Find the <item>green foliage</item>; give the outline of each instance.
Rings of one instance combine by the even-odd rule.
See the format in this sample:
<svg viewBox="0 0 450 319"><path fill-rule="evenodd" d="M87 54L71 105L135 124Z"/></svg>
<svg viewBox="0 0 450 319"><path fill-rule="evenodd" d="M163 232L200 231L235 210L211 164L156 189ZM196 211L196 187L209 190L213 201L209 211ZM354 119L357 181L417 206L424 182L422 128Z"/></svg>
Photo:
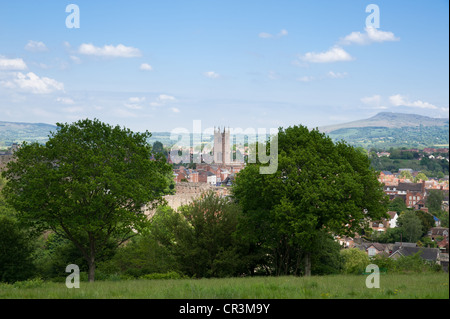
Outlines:
<svg viewBox="0 0 450 319"><path fill-rule="evenodd" d="M180 212L176 212L168 206L159 207L153 217L147 233L136 237L118 250L115 256L109 261L100 264L99 269L106 274L124 274L139 278L143 276L147 278L153 278L154 274L169 272L186 275L190 277L223 277L239 275L245 272L247 256L244 243L235 233L240 213L239 207L226 198L221 198L210 192L189 205L181 207Z"/></svg>
<svg viewBox="0 0 450 319"><path fill-rule="evenodd" d="M417 183L421 181L427 181L428 179L426 175L422 172L420 172L420 174L419 172L415 178L414 177L414 182Z"/></svg>
<svg viewBox="0 0 450 319"><path fill-rule="evenodd" d="M383 268L387 269L388 273L416 273L437 272L442 271L441 266L433 262L427 261L420 257L420 252L410 256L402 256L397 259L390 258L386 256L377 255L371 259L371 263L376 264L380 269Z"/></svg>
<svg viewBox="0 0 450 319"><path fill-rule="evenodd" d="M396 227L394 228L389 228L384 232L374 232L368 239L373 242L386 243L391 243L400 242L402 239L403 234L404 230L400 227Z"/></svg>
<svg viewBox="0 0 450 319"><path fill-rule="evenodd" d="M405 179L407 179L411 181L411 182L415 180L414 179L412 175L409 171L402 171L400 174L400 178Z"/></svg>
<svg viewBox="0 0 450 319"><path fill-rule="evenodd" d="M187 225L180 227L175 235L176 237L176 254L182 268L183 272L189 276L204 277L222 277L238 275L243 271L243 260L240 255L241 241L235 234L241 212L239 207L228 198L219 197L212 192L207 192L203 197L193 201L190 205L181 206L179 210L184 217Z"/></svg>
<svg viewBox="0 0 450 319"><path fill-rule="evenodd" d="M123 275L135 278L138 278L148 274L157 273L162 273L170 271L174 271L179 269L174 256L152 236L146 235L141 235L134 238L122 247L118 249L116 254L109 260L99 263L98 270L102 273L108 276L115 275Z"/></svg>
<svg viewBox="0 0 450 319"><path fill-rule="evenodd" d="M431 240L431 238L427 236L425 236L421 238L420 241L417 242L417 246L420 247L426 247L433 248L437 248L437 243L435 241Z"/></svg>
<svg viewBox="0 0 450 319"><path fill-rule="evenodd" d="M403 198L399 197L395 197L391 202L390 200L388 209L391 211L394 211L398 213L399 214L407 210L407 207L405 202Z"/></svg>
<svg viewBox="0 0 450 319"><path fill-rule="evenodd" d="M410 256L402 256L395 261L394 265L394 271L399 272L417 272L436 271L440 271L440 266L436 267L434 264L427 261L420 257L421 252L415 254Z"/></svg>
<svg viewBox="0 0 450 319"><path fill-rule="evenodd" d="M45 236L40 237L38 243L39 246L36 250L33 256L34 262L35 265L39 274L43 279L48 280L56 278L62 278L67 276L65 270L67 265L71 264L75 264L79 266L81 271L87 271L88 267L87 263L80 251L71 241L61 236L54 233L45 233Z"/></svg>
<svg viewBox="0 0 450 319"><path fill-rule="evenodd" d="M430 228L434 227L435 223L435 221L432 215L426 212L422 211L416 211L415 213L418 218L420 219L422 226L422 236L427 234L430 229Z"/></svg>
<svg viewBox="0 0 450 319"><path fill-rule="evenodd" d="M397 221L398 225L402 230L404 240L410 242L417 242L421 237L423 233L423 226L421 220L414 211L408 211L403 213L399 216Z"/></svg>
<svg viewBox="0 0 450 319"><path fill-rule="evenodd" d="M360 274L365 271L365 269L370 262L368 255L363 251L356 248L352 248L346 249L341 250L341 255L344 260L343 272L347 274Z"/></svg>
<svg viewBox="0 0 450 319"><path fill-rule="evenodd" d="M441 223L441 227L449 227L449 212L447 211L441 211L436 213L437 218L439 218Z"/></svg>
<svg viewBox="0 0 450 319"><path fill-rule="evenodd" d="M163 273L157 273L147 274L139 277L139 279L155 280L166 279L180 279L185 278L185 277L176 272L172 271L171 272Z"/></svg>
<svg viewBox="0 0 450 319"><path fill-rule="evenodd" d="M375 151L371 151L370 154L371 166L378 171L387 171L398 172L402 168L409 168L424 174L426 178L431 177L443 178L444 176L449 174L449 166L447 160L443 159L431 159L424 155L420 161L418 157L419 153L408 152L404 152L400 149L390 149L391 155L390 157L378 157ZM395 156L397 152L402 154L402 156ZM413 154L407 157L406 154ZM393 152L394 156L392 156Z"/></svg>
<svg viewBox="0 0 450 319"><path fill-rule="evenodd" d="M19 281L15 282L12 286L13 288L24 289L30 289L39 288L43 286L44 284L44 280L43 282L42 278L32 278L34 279L30 279L23 281Z"/></svg>
<svg viewBox="0 0 450 319"><path fill-rule="evenodd" d="M343 257L340 252L341 248L339 244L331 235L324 232L318 232L318 236L314 242L314 245L311 256L311 262L312 266L311 273L313 275L324 275L337 274L341 272L344 266L344 261Z"/></svg>
<svg viewBox="0 0 450 319"><path fill-rule="evenodd" d="M329 135L334 141L345 140L350 144L356 147L362 147L366 149L371 148L377 148L388 149L392 147L397 148L403 147L412 148L420 148L429 147L435 145L449 145L449 128L447 124L446 126L431 126L409 127L400 127L396 128L380 127L342 128L329 133Z"/></svg>
<svg viewBox="0 0 450 319"><path fill-rule="evenodd" d="M304 265L308 265L308 254L313 253L313 244L318 232L325 229L329 232L351 235L355 232L360 232L364 226L363 221L365 217L380 219L386 215L387 199L377 178L376 172L371 169L367 156L342 142L335 144L330 139L316 130L309 131L305 126L280 129L278 135L278 168L275 174L265 175L259 173L260 164L250 164L238 174L233 189L234 196L243 209L244 217L242 231L253 244L262 252L271 255L269 267L274 269L276 275L295 273L299 265L298 258L300 253L306 258Z"/></svg>
<svg viewBox="0 0 450 319"><path fill-rule="evenodd" d="M25 143L15 154L16 160L8 163L7 170L2 175L9 180L3 191L8 203L17 210L20 219L37 229L44 230L49 229L73 242L88 263L90 280L94 281L95 257L107 250L111 240L119 244L135 235L134 230L140 230L147 225L147 218L142 212L142 207L149 203L158 204L167 186L167 175L171 170L170 166L161 160L151 160L151 147L147 143L150 133L134 133L119 126L113 127L96 120L92 121L87 119L71 124L57 124L58 130L52 134L45 145Z"/></svg>
<svg viewBox="0 0 450 319"><path fill-rule="evenodd" d="M381 275L381 289L367 289L364 276L358 275L344 275L304 277L287 276L283 277L262 277L226 278L202 280L195 279L167 280L117 280L99 281L89 284L81 284L82 289L67 289L63 283L45 282L37 287L25 289L17 289L9 284L0 284L0 299L126 299L215 299L325 299L372 299L378 303L380 299L438 299L449 300L449 279L448 274L443 272L435 273L431 272L423 273L389 273Z"/></svg>
<svg viewBox="0 0 450 319"><path fill-rule="evenodd" d="M430 212L433 213L440 212L442 209L442 202L444 199L444 193L440 190L428 190L428 195L426 200L426 204L429 209Z"/></svg>
<svg viewBox="0 0 450 319"><path fill-rule="evenodd" d="M35 269L32 260L33 247L32 242L32 238L20 228L18 222L8 217L0 215L0 282L9 282L9 283L28 279L35 274Z"/></svg>

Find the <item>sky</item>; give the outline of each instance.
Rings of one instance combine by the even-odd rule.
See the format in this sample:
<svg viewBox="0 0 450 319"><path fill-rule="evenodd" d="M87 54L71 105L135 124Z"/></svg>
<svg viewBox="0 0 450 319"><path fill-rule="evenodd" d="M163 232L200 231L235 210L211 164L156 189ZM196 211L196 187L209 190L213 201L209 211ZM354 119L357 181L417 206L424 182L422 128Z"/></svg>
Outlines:
<svg viewBox="0 0 450 319"><path fill-rule="evenodd" d="M120 125L135 131L166 132L182 127L192 132L194 121L200 121L202 129L213 127L250 128L273 128L303 125L311 128L368 118L380 112L414 113L434 117L449 117L449 0L421 1L301 0L247 0L87 1L83 0L61 1L0 1L0 121L43 123L68 123L87 118L95 118L112 125Z"/></svg>

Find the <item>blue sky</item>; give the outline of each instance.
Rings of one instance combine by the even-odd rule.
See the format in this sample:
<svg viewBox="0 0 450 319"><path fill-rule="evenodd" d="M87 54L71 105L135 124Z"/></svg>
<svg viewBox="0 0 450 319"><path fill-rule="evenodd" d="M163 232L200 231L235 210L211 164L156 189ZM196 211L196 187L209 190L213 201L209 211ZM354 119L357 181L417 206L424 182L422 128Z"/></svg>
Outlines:
<svg viewBox="0 0 450 319"><path fill-rule="evenodd" d="M362 1L358 0L278 1L251 0L241 1L184 0L180 1L18 1L1 1L0 8L0 121L41 122L45 123L70 122L87 117L125 126L137 131L169 131L180 127L192 130L193 120L202 120L202 127L227 126L238 128L267 128L302 124L311 128L370 117L382 111L414 113L437 117L448 117L449 87L449 2L444 0L426 1ZM366 7L373 2L380 10L380 28L366 28ZM66 5L76 4L80 11L80 28L66 28Z"/></svg>

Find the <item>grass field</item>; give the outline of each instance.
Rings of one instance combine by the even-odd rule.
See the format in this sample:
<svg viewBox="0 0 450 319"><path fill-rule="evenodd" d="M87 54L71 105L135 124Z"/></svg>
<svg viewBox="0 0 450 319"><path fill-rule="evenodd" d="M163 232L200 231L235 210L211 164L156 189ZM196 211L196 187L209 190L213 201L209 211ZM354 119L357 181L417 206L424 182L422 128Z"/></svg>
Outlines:
<svg viewBox="0 0 450 319"><path fill-rule="evenodd" d="M0 299L38 299L125 299L129 298L134 299L352 299L382 299L386 298L403 299L449 299L449 275L445 273L424 273L422 274L386 274L380 276L380 288L367 288L365 284L366 276L348 275L323 276L319 277L264 277L242 278L210 279L144 280L98 281L93 283L81 282L79 288L68 289L64 283L58 283L35 281L20 283L12 285L0 284Z"/></svg>

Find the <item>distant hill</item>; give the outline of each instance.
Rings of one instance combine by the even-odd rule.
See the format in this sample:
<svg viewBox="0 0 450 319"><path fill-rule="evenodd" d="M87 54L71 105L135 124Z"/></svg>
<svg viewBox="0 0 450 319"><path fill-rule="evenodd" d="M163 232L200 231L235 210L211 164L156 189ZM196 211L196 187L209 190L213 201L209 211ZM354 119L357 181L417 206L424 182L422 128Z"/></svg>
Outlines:
<svg viewBox="0 0 450 319"><path fill-rule="evenodd" d="M9 147L12 143L33 142L44 142L48 140L48 137L51 131L55 131L57 127L53 125L42 123L31 123L9 122L0 121L0 146L5 147Z"/></svg>
<svg viewBox="0 0 450 319"><path fill-rule="evenodd" d="M449 119L435 118L414 114L397 113L387 112L382 112L370 118L341 124L319 127L319 130L326 133L332 132L341 129L346 128L369 127L384 127L388 128L411 127L420 127L420 125L427 127L432 126L449 126Z"/></svg>
<svg viewBox="0 0 450 319"><path fill-rule="evenodd" d="M391 147L408 147L421 148L437 146L448 146L449 142L449 119L433 118L415 114L409 114L382 112L368 119L361 120L335 125L319 127L319 130L325 133L335 141L344 140L351 145L359 147L369 148L373 147L378 148L387 149Z"/></svg>
<svg viewBox="0 0 450 319"><path fill-rule="evenodd" d="M449 142L449 119L432 118L415 114L409 114L382 112L370 118L341 124L319 127L319 130L325 133L335 141L344 140L351 145L367 148L375 147L376 148L387 149L391 147L408 147L421 148L437 146L448 146ZM50 132L55 131L58 126L42 123L28 123L6 122L0 121L0 148L7 148L13 143L21 143L24 141L45 143L48 139ZM152 132L152 136L148 141L152 143L158 140L167 146L174 144L174 141L170 140L170 132Z"/></svg>

